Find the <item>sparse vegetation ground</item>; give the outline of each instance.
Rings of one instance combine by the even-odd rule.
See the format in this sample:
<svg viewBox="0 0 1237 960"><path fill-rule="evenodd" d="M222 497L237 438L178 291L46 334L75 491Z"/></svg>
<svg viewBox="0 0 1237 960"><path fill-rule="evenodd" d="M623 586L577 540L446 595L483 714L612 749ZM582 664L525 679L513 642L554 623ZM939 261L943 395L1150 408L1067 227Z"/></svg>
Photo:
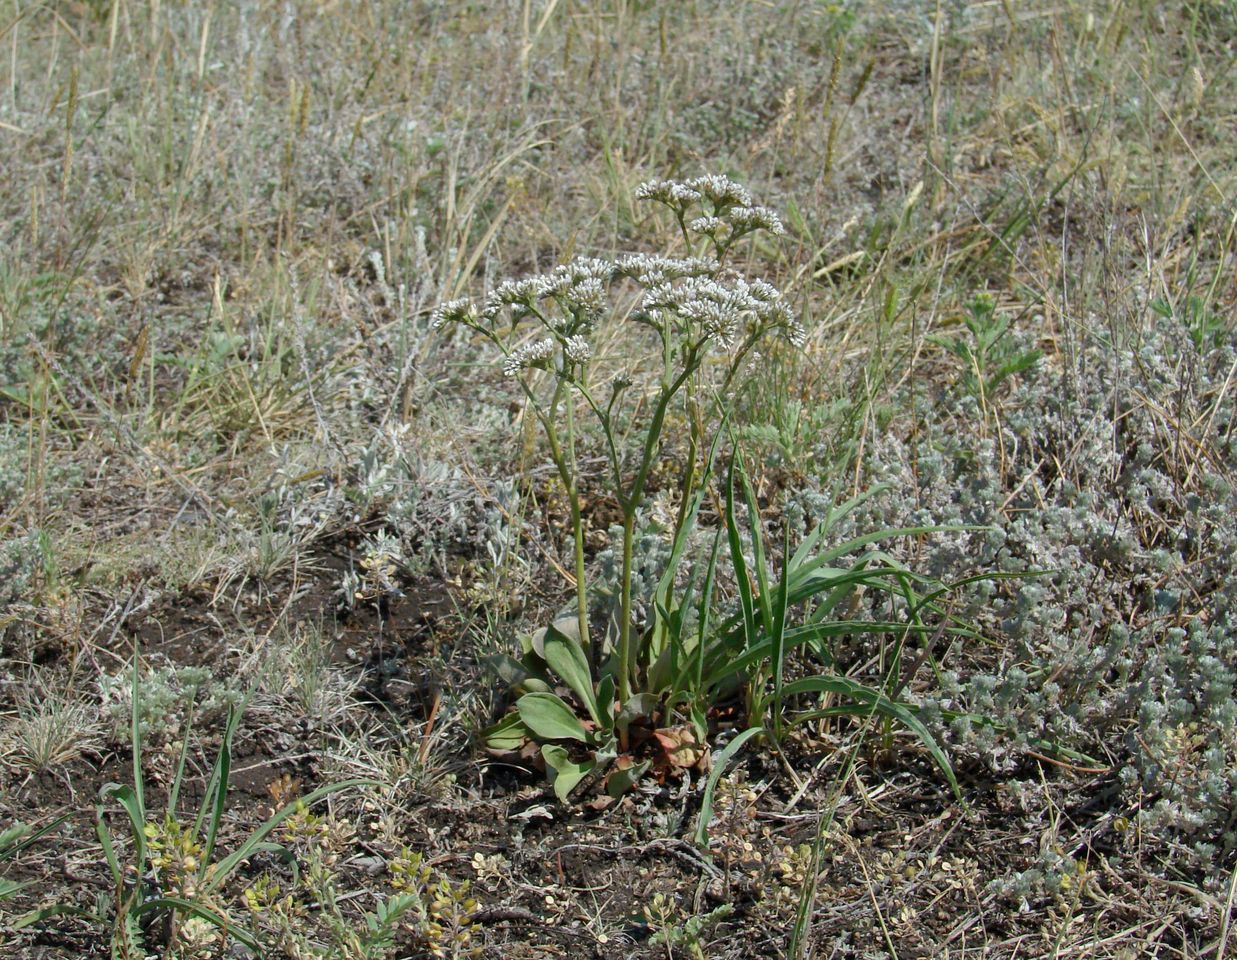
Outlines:
<svg viewBox="0 0 1237 960"><path fill-rule="evenodd" d="M16 958L779 957L1115 958L1233 956L1237 877L1237 246L1237 6L1229 0L771 2L6 0L0 8L0 953ZM551 297L538 338L509 323L544 307L502 281L544 274L590 257ZM641 268L624 256L718 254L723 266ZM663 180L691 184L711 221L693 225ZM755 318L789 334L733 346ZM728 246L729 231L755 217L762 228Z"/></svg>

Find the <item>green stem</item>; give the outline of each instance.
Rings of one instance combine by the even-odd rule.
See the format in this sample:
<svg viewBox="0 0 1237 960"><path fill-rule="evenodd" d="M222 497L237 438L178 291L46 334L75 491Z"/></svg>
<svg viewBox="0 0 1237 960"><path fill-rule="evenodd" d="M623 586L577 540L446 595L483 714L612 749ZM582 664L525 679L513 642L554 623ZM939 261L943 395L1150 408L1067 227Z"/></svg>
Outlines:
<svg viewBox="0 0 1237 960"><path fill-rule="evenodd" d="M627 495L622 498L623 520L623 555L618 653L618 690L619 710L630 697L632 672L631 629L631 576L634 545L634 529L636 512L642 497L670 401L697 367L698 349L693 347L686 352L684 369L671 380L671 364L668 348L663 376L663 383L645 439L637 475Z"/></svg>
<svg viewBox="0 0 1237 960"><path fill-rule="evenodd" d="M696 388L696 378L692 377L687 383L687 393L685 401L685 407L689 430L689 448L680 490L680 501L672 536L672 542L676 540L685 521L693 488L696 482L697 459L701 445L700 440L703 435L703 427L699 400Z"/></svg>
<svg viewBox="0 0 1237 960"><path fill-rule="evenodd" d="M577 380L575 384L577 388L594 414L602 430L607 446L607 451L616 495L622 497L622 466L615 441L609 409L603 410L596 402L584 383Z"/></svg>
<svg viewBox="0 0 1237 960"><path fill-rule="evenodd" d="M534 409L547 435L552 457L569 500L575 545L576 573L577 616L581 643L585 649L590 649L587 609L586 584L583 572L583 534L575 469L574 434L570 404L568 408L568 445L570 462L565 454L554 421L554 413L562 401L566 380L561 377L557 381L548 416ZM520 381L526 392L533 399L527 385Z"/></svg>
<svg viewBox="0 0 1237 960"><path fill-rule="evenodd" d="M566 413L568 454L572 468L568 494L571 512L574 546L574 562L576 582L577 613L580 641L584 650L588 651L595 676L597 672L599 654L590 644L584 548L584 536L578 491L578 474L575 444L574 415L574 398L568 397Z"/></svg>
<svg viewBox="0 0 1237 960"><path fill-rule="evenodd" d="M636 508L632 501L624 506L623 521L622 560L620 618L620 634L618 648L618 701L620 711L629 699L631 694L631 621L632 603L631 582L634 547L634 532Z"/></svg>

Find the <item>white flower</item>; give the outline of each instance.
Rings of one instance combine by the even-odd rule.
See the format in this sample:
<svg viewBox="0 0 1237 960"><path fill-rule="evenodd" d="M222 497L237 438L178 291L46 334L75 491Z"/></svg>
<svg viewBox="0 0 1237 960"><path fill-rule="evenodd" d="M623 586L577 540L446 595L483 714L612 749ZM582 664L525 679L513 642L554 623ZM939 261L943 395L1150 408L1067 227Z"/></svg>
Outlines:
<svg viewBox="0 0 1237 960"><path fill-rule="evenodd" d="M801 323L787 312L785 320L781 327L787 340L790 344L798 349L803 349L807 343L807 334L805 329Z"/></svg>
<svg viewBox="0 0 1237 960"><path fill-rule="evenodd" d="M693 232L716 238L719 232L724 232L727 225L722 219L712 216L695 218L687 227Z"/></svg>
<svg viewBox="0 0 1237 960"><path fill-rule="evenodd" d="M669 282L662 282L648 287L641 301L641 309L646 312L653 312L670 309L677 309L688 295L681 288L677 288Z"/></svg>
<svg viewBox="0 0 1237 960"><path fill-rule="evenodd" d="M776 235L781 235L785 234L785 228L776 213L767 207L756 207L743 205L731 208L726 213L726 218L733 227L737 233L745 233L760 229L766 230Z"/></svg>
<svg viewBox="0 0 1237 960"><path fill-rule="evenodd" d="M487 319L493 320L501 311L503 307L508 305L532 308L538 301L554 290L554 278L543 275L533 275L517 280L506 280L493 290L487 299L482 314Z"/></svg>
<svg viewBox="0 0 1237 960"><path fill-rule="evenodd" d="M578 257L569 264L560 269L569 274L573 282L577 284L587 280L595 280L601 282L608 282L613 275L614 265L609 261L597 258L588 258Z"/></svg>
<svg viewBox="0 0 1237 960"><path fill-rule="evenodd" d="M503 372L505 376L512 377L516 376L522 369L540 364L553 355L555 348L555 343L552 339L546 338L518 348L507 356L503 364Z"/></svg>
<svg viewBox="0 0 1237 960"><path fill-rule="evenodd" d="M708 276L714 274L719 268L718 262L712 257L673 258L640 253L623 257L615 265L616 275L629 277L646 287L654 287L666 284L673 280L688 277Z"/></svg>
<svg viewBox="0 0 1237 960"><path fill-rule="evenodd" d="M564 344L564 351L569 361L579 364L585 363L592 357L591 346L583 336L574 335L567 338Z"/></svg>
<svg viewBox="0 0 1237 960"><path fill-rule="evenodd" d="M780 299L781 293L773 285L762 279L755 279L749 286L749 293L756 299L767 303L771 303Z"/></svg>
<svg viewBox="0 0 1237 960"><path fill-rule="evenodd" d="M711 201L717 210L732 206L750 207L753 199L743 186L723 175L712 174L693 179L687 182L687 187L701 196Z"/></svg>
<svg viewBox="0 0 1237 960"><path fill-rule="evenodd" d="M636 188L635 195L636 199L645 199L657 201L681 210L700 199L702 194L690 186L677 181L654 179L641 184Z"/></svg>
<svg viewBox="0 0 1237 960"><path fill-rule="evenodd" d="M581 314L588 320L594 320L604 312L606 305L606 291L603 282L595 277L588 277L575 283L560 295L561 304L573 312Z"/></svg>
<svg viewBox="0 0 1237 960"><path fill-rule="evenodd" d="M441 305L432 312L430 321L432 329L440 329L449 323L464 321L470 322L476 319L476 311L472 301L467 298L459 298L448 302Z"/></svg>
<svg viewBox="0 0 1237 960"><path fill-rule="evenodd" d="M741 314L752 309L755 302L746 292L746 284L741 280L736 281L735 286L729 287L715 280L689 278L680 289L681 300L675 311L682 317L697 324L708 337L724 347L732 346L736 337Z"/></svg>

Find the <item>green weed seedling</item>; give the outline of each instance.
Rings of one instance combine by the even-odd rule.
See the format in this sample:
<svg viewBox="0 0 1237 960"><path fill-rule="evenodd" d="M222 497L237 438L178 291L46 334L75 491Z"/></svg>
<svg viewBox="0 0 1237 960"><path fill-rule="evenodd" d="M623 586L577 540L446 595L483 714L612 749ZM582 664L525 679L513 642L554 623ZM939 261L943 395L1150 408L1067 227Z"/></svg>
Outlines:
<svg viewBox="0 0 1237 960"><path fill-rule="evenodd" d="M1206 300L1196 295L1189 295L1181 305L1175 305L1163 298L1152 301L1151 308L1159 315L1167 319L1177 319L1183 326L1197 350L1204 354L1221 346L1228 335L1232 326L1231 322L1219 313L1210 309Z"/></svg>
<svg viewBox="0 0 1237 960"><path fill-rule="evenodd" d="M706 956L703 939L706 933L735 911L731 904L723 904L706 913L682 916L680 908L665 894L657 893L642 909L643 918L654 931L650 939L651 944L663 946L667 960L673 960L676 949L691 960L703 960Z"/></svg>
<svg viewBox="0 0 1237 960"><path fill-rule="evenodd" d="M262 947L256 937L233 921L222 901L223 887L246 861L257 853L271 853L296 865L283 846L266 840L272 832L293 814L330 795L374 783L360 778L327 785L276 812L229 855L216 857L216 842L226 803L231 764L232 743L244 705L231 706L219 750L199 808L191 823L180 819L178 803L186 766L192 710L187 711L178 764L162 817L153 816L147 806L142 764L140 659L135 648L132 681L132 704L129 733L133 760L133 778L130 784L108 783L102 787L96 809L96 831L112 882L111 890L100 895L94 910L63 903L40 908L17 919L13 927L18 930L60 916L82 917L107 931L113 960L146 960L151 940L159 942L171 953L187 927L206 927L259 953ZM108 801L118 803L128 830L128 844L122 844L109 826Z"/></svg>
<svg viewBox="0 0 1237 960"><path fill-rule="evenodd" d="M16 856L54 830L69 817L65 814L37 829L23 822L17 822L0 832L0 864L13 860ZM18 882L0 878L0 902L11 898L24 889L31 885L33 881Z"/></svg>
<svg viewBox="0 0 1237 960"><path fill-rule="evenodd" d="M1043 355L1039 349L1022 350L1008 335L1012 324L1010 317L996 314L996 301L990 294L980 293L973 298L964 321L968 335L929 337L932 342L945 348L962 362L963 368L960 378L961 387L980 404L980 409L986 411L1000 385L1011 376L1032 368Z"/></svg>

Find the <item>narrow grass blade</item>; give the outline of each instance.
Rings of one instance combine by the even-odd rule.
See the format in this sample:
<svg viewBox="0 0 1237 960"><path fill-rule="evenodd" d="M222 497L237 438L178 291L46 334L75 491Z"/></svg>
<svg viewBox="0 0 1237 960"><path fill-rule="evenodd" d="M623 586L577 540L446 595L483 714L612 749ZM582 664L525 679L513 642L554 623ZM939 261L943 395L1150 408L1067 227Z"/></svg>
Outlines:
<svg viewBox="0 0 1237 960"><path fill-rule="evenodd" d="M234 924L226 914L215 910L199 902L191 901L176 897L164 896L142 902L131 911L134 917L156 910L173 910L205 921L226 935L231 937L259 955L263 955L263 947L259 940Z"/></svg>
<svg viewBox="0 0 1237 960"><path fill-rule="evenodd" d="M754 643L757 635L751 582L743 552L741 536L735 514L734 498L735 465L732 461L729 473L727 488L726 509L726 524L728 544L740 602L740 614L743 631L744 646Z"/></svg>
<svg viewBox="0 0 1237 960"><path fill-rule="evenodd" d="M880 691L844 677L830 676L815 676L794 681L786 686L784 693L788 697L803 693L830 693L856 701L855 705L841 705L798 715L796 722L827 716L879 714L901 723L916 736L945 776L956 798L961 801L961 791L947 756L926 726L906 704L892 700Z"/></svg>
<svg viewBox="0 0 1237 960"><path fill-rule="evenodd" d="M92 911L67 904L56 904L33 910L14 919L10 925L13 930L20 930L59 916L69 916L89 920L97 924L104 924L105 920Z"/></svg>
<svg viewBox="0 0 1237 960"><path fill-rule="evenodd" d="M758 590L757 600L763 626L766 632L772 633L774 613L769 574L764 546L763 525L750 482L741 462L738 463L739 474L748 518Z"/></svg>
<svg viewBox="0 0 1237 960"><path fill-rule="evenodd" d="M0 836L0 861L10 859L33 845L68 819L70 815L65 813L31 833L26 833L30 828L24 824L16 824Z"/></svg>
<svg viewBox="0 0 1237 960"><path fill-rule="evenodd" d="M212 861L214 848L225 805L230 777L231 749L233 738L241 716L241 710L234 706L230 710L214 767L195 823L194 836L200 835L204 816L209 815L209 821L199 875L199 879L203 878L207 867Z"/></svg>
<svg viewBox="0 0 1237 960"><path fill-rule="evenodd" d="M266 821L234 852L216 865L214 870L210 871L202 886L207 893L219 889L237 868L242 863L261 849L269 849L271 845L263 846L265 839L286 820L299 810L306 809L325 797L354 788L379 785L378 780L358 778L322 786L305 797L287 805Z"/></svg>
<svg viewBox="0 0 1237 960"><path fill-rule="evenodd" d="M783 523L783 562L778 581L778 586L772 605L772 616L770 642L770 659L773 681L773 721L775 738L780 744L782 729L782 717L781 713L786 649L785 645L786 623L788 608L787 599L789 576L789 521Z"/></svg>
<svg viewBox="0 0 1237 960"><path fill-rule="evenodd" d="M753 726L739 733L713 761L713 766L706 784L702 799L694 842L702 847L707 846L707 833L713 810L713 799L717 784L728 765L746 743L754 737L764 733L764 728L760 726Z"/></svg>
<svg viewBox="0 0 1237 960"><path fill-rule="evenodd" d="M128 785L109 783L103 786L100 791L100 799L105 800L113 796L120 803L127 816L134 845L134 854L136 862L141 869L145 868L146 851L145 818L137 793ZM100 830L100 838L104 843L106 854L111 845L102 837L106 832L101 811L98 822ZM114 860L114 851L108 861Z"/></svg>

